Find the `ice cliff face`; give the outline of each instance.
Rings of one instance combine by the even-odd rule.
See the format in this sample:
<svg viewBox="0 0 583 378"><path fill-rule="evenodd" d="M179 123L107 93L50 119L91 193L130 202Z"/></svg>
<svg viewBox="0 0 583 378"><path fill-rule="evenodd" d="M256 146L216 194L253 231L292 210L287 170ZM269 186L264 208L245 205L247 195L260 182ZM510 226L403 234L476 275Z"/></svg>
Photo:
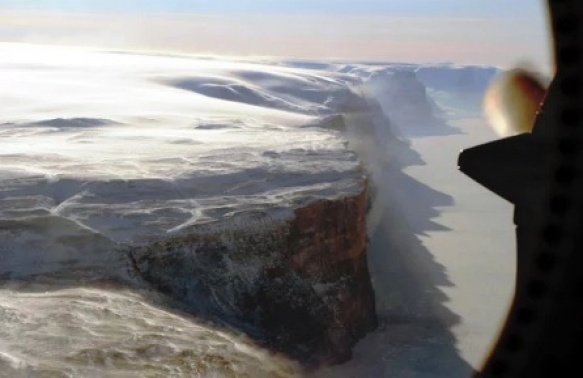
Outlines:
<svg viewBox="0 0 583 378"><path fill-rule="evenodd" d="M260 64L73 51L43 55L48 48L29 48L17 53L9 50L0 63L11 74L6 77L13 92L1 99L0 180L0 276L5 281L65 282L74 286L114 280L130 287L150 288L168 295L175 305L204 320L245 333L264 346L310 365L343 361L350 357L351 346L376 324L374 297L366 264L366 231L367 179L360 160L348 146L342 112L366 112L366 102L350 90L343 76Z"/></svg>
<svg viewBox="0 0 583 378"><path fill-rule="evenodd" d="M494 67L484 66L485 67L469 66L459 66L451 64L442 64L440 65L429 65L416 67L414 71L418 79L429 88L456 92L475 93L483 93L494 76L502 71Z"/></svg>
<svg viewBox="0 0 583 378"><path fill-rule="evenodd" d="M15 89L0 98L0 278L9 280L59 281L74 285L111 281L162 292L183 309L200 318L245 333L262 345L311 366L346 361L355 343L376 326L375 301L367 266L367 210L375 206L381 188L374 182L381 168L401 169L411 152L394 125L411 121L423 125L435 117L422 80L410 67L325 65L327 71L311 68L173 57L62 51L45 55L47 48L16 51L10 46L0 60L0 68L8 72L6 86Z"/></svg>
<svg viewBox="0 0 583 378"><path fill-rule="evenodd" d="M382 99L382 105L384 113L390 116L396 127L417 126L428 128L436 121L434 108L428 96L426 87L418 78L414 71L389 70L375 72L371 75L366 83L366 87L368 90L368 95L376 99Z"/></svg>

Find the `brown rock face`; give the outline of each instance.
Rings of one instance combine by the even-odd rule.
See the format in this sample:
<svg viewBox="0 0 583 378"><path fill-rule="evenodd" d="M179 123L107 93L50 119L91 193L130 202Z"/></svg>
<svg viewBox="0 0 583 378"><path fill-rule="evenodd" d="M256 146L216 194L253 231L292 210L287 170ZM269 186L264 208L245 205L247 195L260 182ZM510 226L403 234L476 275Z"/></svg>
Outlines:
<svg viewBox="0 0 583 378"><path fill-rule="evenodd" d="M314 202L276 219L261 213L237 217L220 225L194 227L187 235L132 250L132 257L138 270L143 277L159 289L185 304L192 313L217 321L243 331L265 346L294 358L309 366L343 362L351 357L351 349L358 340L376 327L374 295L366 262L366 189L359 195L332 200Z"/></svg>

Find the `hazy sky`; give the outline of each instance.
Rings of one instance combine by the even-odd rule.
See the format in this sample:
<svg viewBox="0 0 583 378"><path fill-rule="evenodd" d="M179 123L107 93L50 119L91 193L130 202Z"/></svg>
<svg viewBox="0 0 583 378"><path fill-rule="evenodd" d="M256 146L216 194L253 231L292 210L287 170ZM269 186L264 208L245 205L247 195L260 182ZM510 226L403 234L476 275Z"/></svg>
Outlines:
<svg viewBox="0 0 583 378"><path fill-rule="evenodd" d="M142 48L158 50L176 50L208 54L282 56L317 59L379 60L421 62L453 62L510 66L522 61L530 61L541 69L549 70L550 62L545 8L541 0L206 0L0 0L0 41L56 43L118 48Z"/></svg>
<svg viewBox="0 0 583 378"><path fill-rule="evenodd" d="M284 13L294 12L309 13L321 12L330 13L376 13L381 12L388 15L453 16L460 16L517 17L525 14L532 15L540 13L538 0L412 0L408 1L398 0L241 0L98 0L0 0L0 7L7 9L37 9L67 11L119 11L142 12L146 11L161 12L189 11L196 12L219 12L224 13L249 12Z"/></svg>

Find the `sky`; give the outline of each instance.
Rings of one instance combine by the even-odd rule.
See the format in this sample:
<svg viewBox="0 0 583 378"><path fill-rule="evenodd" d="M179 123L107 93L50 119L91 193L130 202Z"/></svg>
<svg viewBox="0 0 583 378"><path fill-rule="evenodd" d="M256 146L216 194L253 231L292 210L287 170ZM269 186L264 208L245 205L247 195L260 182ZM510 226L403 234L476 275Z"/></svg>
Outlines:
<svg viewBox="0 0 583 378"><path fill-rule="evenodd" d="M125 49L168 50L201 54L278 56L311 59L368 60L412 62L450 62L466 64L483 64L507 67L526 62L543 71L551 71L550 42L547 30L546 10L543 0L248 0L0 0L0 41L13 42L46 43Z"/></svg>
<svg viewBox="0 0 583 378"><path fill-rule="evenodd" d="M384 13L388 15L459 16L515 17L524 14L532 15L538 13L537 5L541 1L535 0L416 0L409 1L397 0L216 0L201 1L197 0L64 0L0 0L0 7L4 9L22 9L68 11L98 11L105 12L109 11L150 12L201 12L208 13L212 12L227 13L287 13L291 12L308 13Z"/></svg>

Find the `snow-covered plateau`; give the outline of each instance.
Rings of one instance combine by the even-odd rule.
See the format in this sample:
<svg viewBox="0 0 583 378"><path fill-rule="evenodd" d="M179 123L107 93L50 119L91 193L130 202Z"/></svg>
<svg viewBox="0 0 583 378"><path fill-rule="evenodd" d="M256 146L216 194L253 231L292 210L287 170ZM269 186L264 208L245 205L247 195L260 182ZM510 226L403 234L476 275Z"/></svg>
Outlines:
<svg viewBox="0 0 583 378"><path fill-rule="evenodd" d="M0 323L0 377L465 377L484 357L503 318L513 291L514 245L510 206L456 171L459 150L496 138L481 115L480 98L498 68L444 64L365 63L212 57L95 50L9 43L0 43ZM288 319L273 325L270 320L288 310L285 301L325 308L323 313L293 313L316 323L304 323L305 335ZM306 342L329 316L334 326L315 341ZM305 371L301 360L314 353L316 364L331 365ZM290 351L289 344L296 340L302 345Z"/></svg>

